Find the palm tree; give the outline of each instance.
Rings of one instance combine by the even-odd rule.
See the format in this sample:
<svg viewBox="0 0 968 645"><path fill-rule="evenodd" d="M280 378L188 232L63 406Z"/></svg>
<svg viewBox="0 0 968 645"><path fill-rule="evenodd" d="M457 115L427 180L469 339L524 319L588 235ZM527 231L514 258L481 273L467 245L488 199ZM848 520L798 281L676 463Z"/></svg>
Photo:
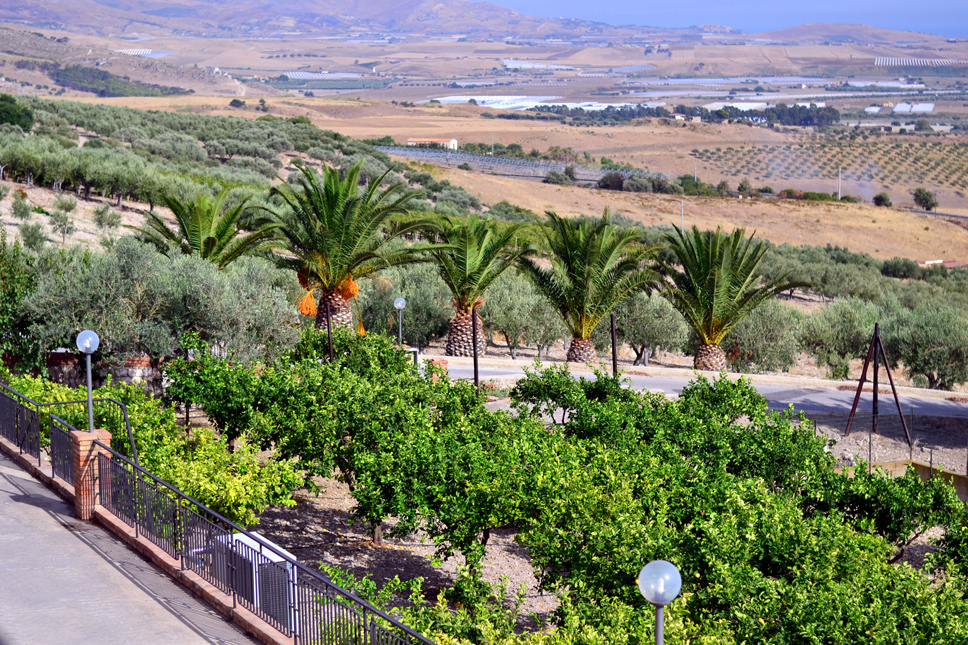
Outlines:
<svg viewBox="0 0 968 645"><path fill-rule="evenodd" d="M595 361L596 355L590 336L597 325L621 300L639 291L649 291L659 278L657 273L643 266L644 259L652 254L652 249L634 245L641 237L635 230L621 231L610 223L610 214L607 208L600 220L568 221L550 211L546 213L550 225L544 232L550 252L550 268L539 259L528 257L522 259L522 267L540 293L557 309L572 337L567 356L568 361L586 362Z"/></svg>
<svg viewBox="0 0 968 645"><path fill-rule="evenodd" d="M430 255L436 262L441 277L452 294L456 312L450 321L445 353L450 356L473 356L473 324L472 313L476 305L484 304L483 297L489 286L518 260L534 251L533 245L528 244L512 250L512 244L523 225L509 226L499 233L495 222L475 216L468 218L442 218L434 227L434 232L444 244L430 248ZM483 353L486 344L479 314L477 315L478 329L478 352Z"/></svg>
<svg viewBox="0 0 968 645"><path fill-rule="evenodd" d="M685 318L697 334L701 344L694 358L694 369L721 371L727 367L726 356L720 344L730 331L750 312L782 291L808 285L787 280L788 273L762 284L755 272L767 249L762 241L753 242L754 235L745 238L745 229L737 229L727 235L720 230L700 232L695 225L689 235L677 227L674 233L667 234L665 238L679 266L662 262L662 271L670 279L663 283L662 293Z"/></svg>
<svg viewBox="0 0 968 645"><path fill-rule="evenodd" d="M416 222L396 226L389 232L383 231L392 215L406 213L406 203L416 195L403 184L396 184L383 191L380 187L387 173L372 181L365 190L358 189L362 161L351 167L342 181L336 169L325 166L321 184L317 173L300 161L293 161L301 172L297 189L285 184L273 187L269 196L279 196L286 204L285 210L271 218L277 223L282 246L292 257L280 257L279 264L296 272L306 294L299 308L304 314L316 316L316 327L326 326L326 303L329 307L332 324L348 328L352 327L352 313L348 301L358 294L357 280L372 276L383 268L415 261L420 247L389 248L388 243L397 237L418 231L426 223ZM317 306L313 293L320 290Z"/></svg>
<svg viewBox="0 0 968 645"><path fill-rule="evenodd" d="M201 193L194 202L185 203L172 196L165 196L164 199L176 220L177 228L173 230L157 214L150 212L145 214L145 224L141 227L125 226L139 232L163 252L174 246L183 254L195 254L212 262L222 269L242 255L259 250L265 250L273 246L274 231L278 226L270 223L263 224L250 234L243 236L238 221L246 209L247 198L229 210L224 210L224 203L228 195L228 189L223 189L213 201L207 193Z"/></svg>

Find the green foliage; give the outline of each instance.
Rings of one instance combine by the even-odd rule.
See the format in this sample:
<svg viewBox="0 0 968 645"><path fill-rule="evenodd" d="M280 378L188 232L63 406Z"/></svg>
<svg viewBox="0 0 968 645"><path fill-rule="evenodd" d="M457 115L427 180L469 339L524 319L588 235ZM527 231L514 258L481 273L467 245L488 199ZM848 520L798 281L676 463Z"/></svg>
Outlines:
<svg viewBox="0 0 968 645"><path fill-rule="evenodd" d="M21 368L33 366L40 362L35 341L28 333L29 319L23 310L23 303L33 290L36 282L36 274L34 270L34 260L24 252L19 243L8 243L5 229L0 231L0 358L8 355L19 363Z"/></svg>
<svg viewBox="0 0 968 645"><path fill-rule="evenodd" d="M544 230L545 241L551 252L551 269L531 258L522 259L522 267L537 289L558 311L572 338L584 339L589 338L597 325L621 301L637 292L651 288L659 278L654 271L643 267L643 261L651 254L651 249L633 246L639 236L636 230L619 231L611 222L610 212L606 209L601 219L572 222L548 211L549 227Z"/></svg>
<svg viewBox="0 0 968 645"><path fill-rule="evenodd" d="M874 326L878 318L878 310L876 306L853 298L839 300L808 317L804 324L802 341L804 346L810 349L818 358L818 363L828 366L832 378L847 378L849 374L849 360L866 356Z"/></svg>
<svg viewBox="0 0 968 645"><path fill-rule="evenodd" d="M221 273L213 264L194 256L165 257L131 237L122 237L111 251L95 253L74 248L42 256L36 287L22 305L31 322L30 335L44 351L59 346L73 346L74 335L84 328L97 329L102 343L95 358L116 364L133 354L145 353L155 358L170 356L179 350L178 339L185 332L194 330L226 351L234 351L243 359L277 354L294 340L297 332L292 327L291 286L279 285L281 275L264 260L245 258Z"/></svg>
<svg viewBox="0 0 968 645"><path fill-rule="evenodd" d="M272 458L264 462L259 459L258 449L244 441L237 442L234 450L229 450L227 438L215 436L210 429L197 428L189 435L176 425L173 409L150 397L140 387L109 384L94 391L94 396L115 398L126 405L142 467L218 512L246 527L258 521L256 515L272 504L294 505L290 493L303 482L293 463ZM10 387L38 402L58 402L84 400L87 394L83 387L73 389L38 378L26 376L10 379ZM63 412L66 421L80 427L86 426L86 413L81 407ZM127 435L116 432L112 438L112 448L129 455ZM47 428L48 418L42 414L41 425ZM105 420L95 419L103 426Z"/></svg>
<svg viewBox="0 0 968 645"><path fill-rule="evenodd" d="M895 366L899 361L903 363L909 375L925 379L929 388L947 390L968 381L968 325L963 312L950 307L920 306L912 310L900 312L884 324L882 334L889 358Z"/></svg>
<svg viewBox="0 0 968 645"><path fill-rule="evenodd" d="M25 223L30 220L33 214L33 208L29 202L24 198L22 193L15 192L11 208L11 215Z"/></svg>
<svg viewBox="0 0 968 645"><path fill-rule="evenodd" d="M326 166L322 185L313 169L300 164L299 191L285 185L273 187L271 194L280 198L285 204L284 209L272 217L280 226L278 230L283 246L293 257L279 259L280 265L305 276L306 282L326 293L335 292L345 280L370 277L386 267L411 261L414 256L414 248L388 246L389 242L397 237L414 232L420 228L420 222L398 227L392 234L384 235L383 230L393 215L405 213L407 204L415 195L403 185L397 184L385 190L380 189L386 174L374 181L361 193L359 189L359 177L362 167L362 161L350 168L343 180L336 169Z"/></svg>
<svg viewBox="0 0 968 645"><path fill-rule="evenodd" d="M543 181L545 183L557 185L571 185L574 181L563 173L556 170L550 170L547 174Z"/></svg>
<svg viewBox="0 0 968 645"><path fill-rule="evenodd" d="M934 193L922 187L920 187L915 190L913 195L915 204L920 208L924 210L930 211L936 208L939 204L937 198Z"/></svg>
<svg viewBox="0 0 968 645"><path fill-rule="evenodd" d="M756 270L766 251L763 241L754 242L754 237L746 238L744 229L736 229L730 234L724 234L721 230L701 232L694 226L690 235L677 228L674 234L666 234L666 240L679 266L663 261L664 272L671 278L671 284L664 285L663 294L684 317L696 333L702 345L718 345L741 320L781 291L807 286L803 283L790 280L788 273L772 279L761 286L757 285Z"/></svg>
<svg viewBox="0 0 968 645"><path fill-rule="evenodd" d="M886 208L889 208L894 205L891 201L891 196L886 193L877 193L874 197L874 206L882 206Z"/></svg>
<svg viewBox="0 0 968 645"><path fill-rule="evenodd" d="M536 346L540 355L552 343L564 337L567 331L564 327L558 314L526 278L516 271L509 271L502 274L494 283L488 294L487 301L478 311L482 317L485 331L500 333L504 338L513 359L517 359L517 350L524 345Z"/></svg>
<svg viewBox="0 0 968 645"><path fill-rule="evenodd" d="M47 236L41 223L28 223L26 222L19 225L19 229L20 237L25 248L35 253L40 253L47 241Z"/></svg>
<svg viewBox="0 0 968 645"><path fill-rule="evenodd" d="M754 310L734 327L723 342L729 362L741 371L787 371L796 364L800 349L800 327L803 316L797 308L771 300Z"/></svg>
<svg viewBox="0 0 968 645"><path fill-rule="evenodd" d="M57 84L70 89L93 93L100 97L139 96L162 96L188 94L186 89L150 84L124 79L104 70L78 65L68 65L61 67L54 63L46 70L51 79Z"/></svg>
<svg viewBox="0 0 968 645"><path fill-rule="evenodd" d="M0 125L4 124L8 124L19 127L23 131L30 131L34 122L34 111L30 106L19 103L14 96L7 94L0 94Z"/></svg>
<svg viewBox="0 0 968 645"><path fill-rule="evenodd" d="M272 248L272 241L279 224L263 224L250 234L242 236L242 223L240 219L245 213L247 198L229 209L225 205L230 189L223 189L213 201L204 193L200 194L193 203L184 203L175 197L166 195L165 200L177 222L177 230L172 230L162 218L151 212L145 213L145 225L141 228L131 227L163 252L169 252L173 246L184 255L196 254L200 257L213 263L221 270L243 255L250 254Z"/></svg>
<svg viewBox="0 0 968 645"><path fill-rule="evenodd" d="M63 194L59 195L55 201L54 208L67 213L73 212L77 206L77 199L71 196Z"/></svg>
<svg viewBox="0 0 968 645"><path fill-rule="evenodd" d="M62 245L66 244L67 236L73 234L76 229L73 219L70 215L69 211L59 209L55 209L49 216L49 220L51 228L54 232L62 236Z"/></svg>
<svg viewBox="0 0 968 645"><path fill-rule="evenodd" d="M395 339L388 335L373 333L362 336L343 329L333 330L334 355L339 365L344 369L368 378L379 378L383 373L403 374L413 370L414 364L410 354L402 351L396 346ZM329 335L322 329L305 329L301 334L298 341L287 356L288 360L296 362L308 360L329 360Z"/></svg>
<svg viewBox="0 0 968 645"><path fill-rule="evenodd" d="M684 349L688 338L688 326L683 318L667 300L656 294L649 295L639 294L625 300L615 308L617 337L632 348L636 357L633 364L648 366L650 357L661 351L678 351Z"/></svg>
<svg viewBox="0 0 968 645"><path fill-rule="evenodd" d="M398 330L398 313L393 303L397 297L404 297L408 303L403 313L403 342L422 350L432 341L444 335L447 331L449 316L453 309L452 299L437 270L429 263L398 266L383 270L376 279L362 283L358 301L360 317L366 328L395 338Z"/></svg>
<svg viewBox="0 0 968 645"><path fill-rule="evenodd" d="M472 216L465 219L442 218L429 227L427 233L435 237L441 242L440 246L428 248L428 252L437 266L439 275L450 292L458 310L469 314L474 306L483 299L490 285L506 271L523 258L534 253L535 249L530 243L517 247L516 238L523 225L511 225L500 230L492 220Z"/></svg>
<svg viewBox="0 0 968 645"><path fill-rule="evenodd" d="M514 223L531 223L535 221L536 215L530 210L513 205L506 201L502 201L493 205L487 213L488 216L494 218Z"/></svg>
<svg viewBox="0 0 968 645"><path fill-rule="evenodd" d="M93 209L93 220L97 228L103 231L118 228L121 224L122 218L120 213L111 209L107 203Z"/></svg>

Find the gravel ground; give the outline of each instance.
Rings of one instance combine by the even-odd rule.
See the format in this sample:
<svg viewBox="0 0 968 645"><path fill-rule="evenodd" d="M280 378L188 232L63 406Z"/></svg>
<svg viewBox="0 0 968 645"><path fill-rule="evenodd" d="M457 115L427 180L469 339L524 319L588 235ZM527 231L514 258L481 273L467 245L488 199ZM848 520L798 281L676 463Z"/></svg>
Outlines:
<svg viewBox="0 0 968 645"><path fill-rule="evenodd" d="M873 418L869 414L856 416L849 435L844 436L848 418L845 414L813 415L818 430L837 442L831 451L845 467L853 465L859 460L870 461L875 464L911 460L931 465L959 474L965 474L968 461L968 418L929 417L910 415L905 416L914 446L909 446L901 421L895 410L890 410L881 414L878 420L878 433L871 432Z"/></svg>

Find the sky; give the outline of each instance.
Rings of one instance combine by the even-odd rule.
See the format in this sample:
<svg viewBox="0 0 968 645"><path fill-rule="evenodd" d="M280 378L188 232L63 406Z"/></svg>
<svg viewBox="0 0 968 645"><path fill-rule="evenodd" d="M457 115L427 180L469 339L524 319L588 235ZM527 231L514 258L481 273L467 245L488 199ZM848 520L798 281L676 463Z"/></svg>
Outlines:
<svg viewBox="0 0 968 645"><path fill-rule="evenodd" d="M750 33L779 29L815 22L861 23L876 27L925 32L953 38L968 38L968 2L964 0L930 0L914 3L909 0L812 0L808 2L783 0L743 0L739 2L723 2L719 0L694 0L690 3L667 0L648 3L619 0L601 5L583 0L492 0L496 4L538 17L580 18L618 24L632 24L662 27L686 27L704 24L722 24Z"/></svg>

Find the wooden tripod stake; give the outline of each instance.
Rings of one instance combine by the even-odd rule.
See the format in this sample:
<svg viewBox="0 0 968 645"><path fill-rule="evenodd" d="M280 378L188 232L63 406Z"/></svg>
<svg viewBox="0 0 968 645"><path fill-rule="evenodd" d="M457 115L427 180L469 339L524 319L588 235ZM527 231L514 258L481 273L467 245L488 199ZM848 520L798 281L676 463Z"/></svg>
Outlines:
<svg viewBox="0 0 968 645"><path fill-rule="evenodd" d="M874 362L872 383L873 387L873 408L872 433L878 433L878 384L879 358L883 360L899 415L903 426L909 447L913 447L911 435L901 408L893 377L887 359L885 350L879 334L879 323L875 323L875 327L858 386L849 417L845 432L845 436L849 435L856 411L867 376L868 369L872 358Z"/></svg>

